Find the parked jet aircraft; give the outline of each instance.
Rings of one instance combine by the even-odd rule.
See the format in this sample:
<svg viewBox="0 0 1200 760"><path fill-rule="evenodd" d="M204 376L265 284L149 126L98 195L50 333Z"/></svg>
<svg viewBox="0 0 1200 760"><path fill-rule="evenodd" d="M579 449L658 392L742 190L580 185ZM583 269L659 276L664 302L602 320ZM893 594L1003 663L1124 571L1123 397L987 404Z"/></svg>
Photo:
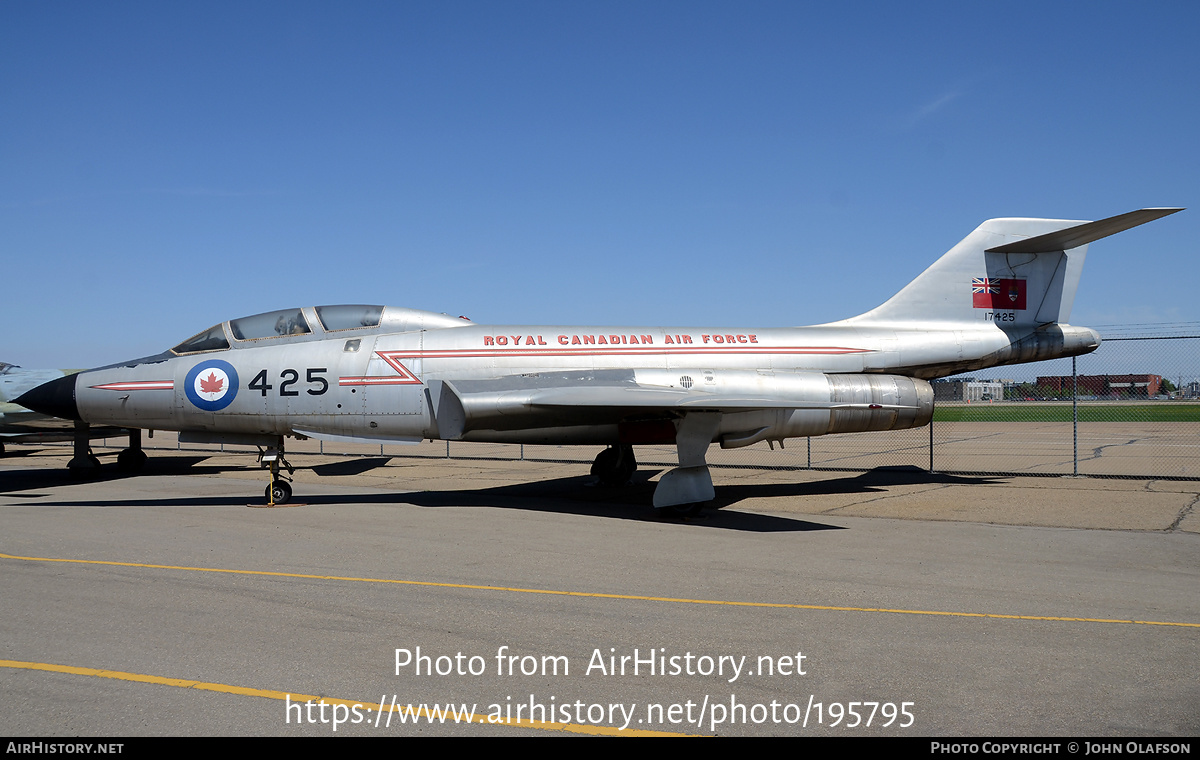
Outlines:
<svg viewBox="0 0 1200 760"><path fill-rule="evenodd" d="M17 399L25 406L56 416L130 428L178 430L182 441L248 443L265 447L273 469L268 501L285 502L292 490L277 468L287 435L323 439L415 442L425 439L526 443L604 445L591 469L605 481L624 483L636 468L632 445L674 443L679 465L661 478L652 503L686 513L715 495L704 456L711 442L726 448L832 433L892 430L926 425L933 414L932 378L989 367L1088 353L1101 343L1096 331L1067 324L1088 243L1181 210L1158 207L1091 222L1016 218L987 220L885 304L851 319L805 328L735 328L491 326L415 309L357 305L294 308L230 320L206 330L159 354L52 380ZM124 463L139 463L144 457L133 438ZM73 468L91 464L77 454Z"/></svg>
<svg viewBox="0 0 1200 760"><path fill-rule="evenodd" d="M5 453L7 444L33 444L74 440L74 423L29 410L11 401L26 392L50 380L62 377L75 370L41 369L26 369L4 362L0 362L0 456ZM130 433L126 430L104 427L92 427L89 431L92 438L125 436Z"/></svg>
<svg viewBox="0 0 1200 760"><path fill-rule="evenodd" d="M12 402L17 397L49 380L63 377L65 373L60 370L25 370L13 364L0 362L0 454L4 453L4 444L44 440L39 434L51 431L40 428L38 424L46 420L46 415L28 410ZM58 419L52 428L70 424ZM68 426L66 433L68 437L62 440L70 440L71 433ZM64 432L61 428L55 432Z"/></svg>

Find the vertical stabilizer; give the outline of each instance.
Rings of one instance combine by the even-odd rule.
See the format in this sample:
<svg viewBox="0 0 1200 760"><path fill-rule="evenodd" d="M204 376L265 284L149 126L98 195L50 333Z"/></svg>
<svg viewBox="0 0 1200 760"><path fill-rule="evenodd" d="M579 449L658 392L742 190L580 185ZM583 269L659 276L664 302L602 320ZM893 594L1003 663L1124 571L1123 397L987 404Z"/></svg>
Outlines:
<svg viewBox="0 0 1200 760"><path fill-rule="evenodd" d="M1068 322L1089 243L1183 209L1153 207L1093 222L1024 218L998 218L983 223L902 290L878 308L844 322L853 323L944 323L977 324L986 318L1016 328Z"/></svg>

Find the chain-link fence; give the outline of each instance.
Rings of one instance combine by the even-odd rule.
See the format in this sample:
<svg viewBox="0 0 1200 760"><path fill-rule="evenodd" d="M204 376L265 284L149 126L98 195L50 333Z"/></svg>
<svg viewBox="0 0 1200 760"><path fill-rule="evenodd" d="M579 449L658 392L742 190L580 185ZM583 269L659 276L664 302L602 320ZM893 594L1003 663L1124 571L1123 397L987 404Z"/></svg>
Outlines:
<svg viewBox="0 0 1200 760"><path fill-rule="evenodd" d="M975 380L1003 380L1003 398L943 403L937 407L933 427L934 469L950 471L1200 479L1200 336L1152 337L1118 336L1107 339L1096 352L1082 357L990 370Z"/></svg>
<svg viewBox="0 0 1200 760"><path fill-rule="evenodd" d="M1097 351L1073 361L1066 359L991 369L934 383L939 396L932 426L894 432L845 434L787 440L785 448L763 442L745 448L726 450L711 446L707 460L714 466L807 469L865 470L888 466L909 466L943 472L1079 475L1118 477L1200 479L1200 335L1149 338L1121 334L1105 340ZM413 446L366 444L334 444L312 441L288 442L289 451L389 457L520 459L589 463L601 447L427 442ZM674 446L637 446L636 455L642 465L669 467L677 462ZM176 448L174 435L160 436L157 444ZM149 438L144 444L152 449L157 442Z"/></svg>

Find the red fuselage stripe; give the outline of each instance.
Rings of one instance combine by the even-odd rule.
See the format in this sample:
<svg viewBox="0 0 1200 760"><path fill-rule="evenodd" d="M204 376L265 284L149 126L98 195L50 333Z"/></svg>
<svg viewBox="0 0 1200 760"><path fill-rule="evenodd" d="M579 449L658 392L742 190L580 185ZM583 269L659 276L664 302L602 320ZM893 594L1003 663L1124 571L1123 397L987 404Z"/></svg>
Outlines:
<svg viewBox="0 0 1200 760"><path fill-rule="evenodd" d="M442 358L562 356L647 355L701 355L734 354L768 355L775 354L798 355L841 355L857 353L869 353L870 349L843 347L807 347L725 346L677 348L664 346L644 347L622 346L618 348L536 349L489 349L401 350L376 352L385 360L393 358L424 358L429 359Z"/></svg>
<svg viewBox="0 0 1200 760"><path fill-rule="evenodd" d="M353 377L343 377L339 378L339 386L393 385L406 384L420 384L420 381L414 378L386 376L357 376Z"/></svg>
<svg viewBox="0 0 1200 760"><path fill-rule="evenodd" d="M170 390L174 388L174 382L170 380L161 380L157 381L138 381L118 382L92 386L90 388L97 389L121 391L128 390Z"/></svg>

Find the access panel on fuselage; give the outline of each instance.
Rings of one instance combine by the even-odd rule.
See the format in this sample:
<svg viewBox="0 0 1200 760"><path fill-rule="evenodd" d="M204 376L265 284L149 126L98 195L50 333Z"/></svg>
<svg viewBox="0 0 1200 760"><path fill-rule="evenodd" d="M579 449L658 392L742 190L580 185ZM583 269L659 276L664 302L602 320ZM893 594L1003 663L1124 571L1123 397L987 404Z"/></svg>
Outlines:
<svg viewBox="0 0 1200 760"><path fill-rule="evenodd" d="M422 373L422 332L399 336L384 336L377 339L364 338L364 343L374 343L366 362L364 375L353 380L362 399L362 413L368 416L419 415L423 414L424 386L420 378Z"/></svg>

